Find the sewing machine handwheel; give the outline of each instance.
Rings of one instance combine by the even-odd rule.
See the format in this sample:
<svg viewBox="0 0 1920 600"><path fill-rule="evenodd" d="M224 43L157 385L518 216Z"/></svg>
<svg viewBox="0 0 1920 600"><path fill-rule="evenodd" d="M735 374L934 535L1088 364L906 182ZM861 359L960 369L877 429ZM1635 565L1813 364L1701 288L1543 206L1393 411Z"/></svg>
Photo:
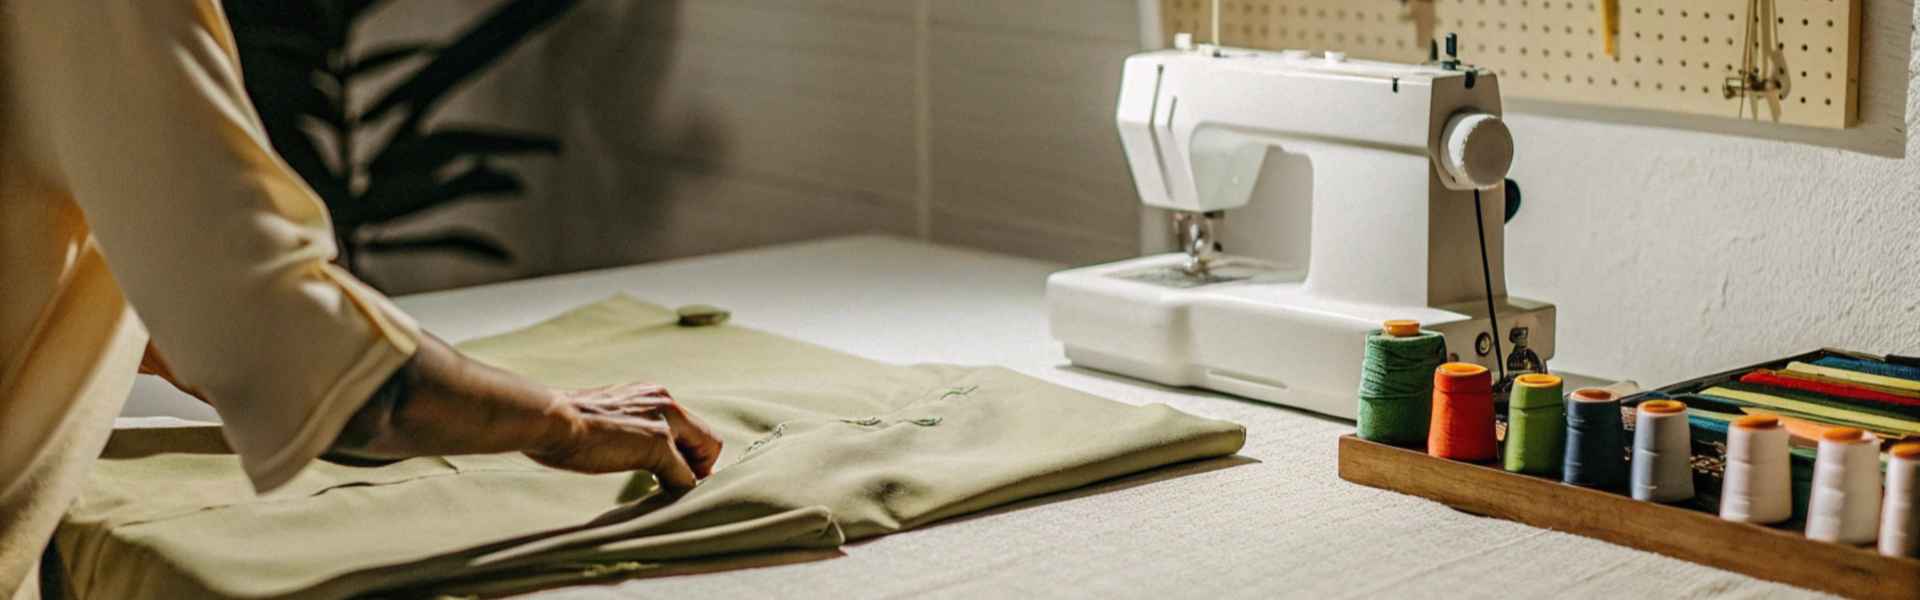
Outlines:
<svg viewBox="0 0 1920 600"><path fill-rule="evenodd" d="M1513 178L1506 178L1505 183L1505 214L1503 222L1510 222L1517 214L1521 208L1522 200L1522 193L1519 184Z"/></svg>
<svg viewBox="0 0 1920 600"><path fill-rule="evenodd" d="M1436 157L1439 165L1453 181L1454 189L1489 189L1501 183L1509 171L1513 160L1514 142L1509 129L1498 116L1481 112L1468 111L1454 115L1443 130L1439 152Z"/></svg>

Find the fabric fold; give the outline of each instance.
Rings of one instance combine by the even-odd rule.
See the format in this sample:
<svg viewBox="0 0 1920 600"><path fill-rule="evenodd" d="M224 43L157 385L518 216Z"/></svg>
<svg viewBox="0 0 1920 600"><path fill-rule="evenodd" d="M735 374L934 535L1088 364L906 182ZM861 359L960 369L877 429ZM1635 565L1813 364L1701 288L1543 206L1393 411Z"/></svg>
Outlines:
<svg viewBox="0 0 1920 600"><path fill-rule="evenodd" d="M1133 406L1073 391L1001 368L884 364L737 326L678 326L673 311L620 296L518 331L461 345L477 358L557 386L588 386L635 380L665 384L679 402L708 421L727 443L716 473L678 498L659 495L648 474L587 476L548 469L517 455L415 459L369 469L317 462L272 494L252 496L235 458L206 430L118 431L87 490L61 527L60 548L79 597L335 598L392 590L508 589L656 572L665 567L739 553L821 549L1174 463L1232 454L1245 442L1241 426L1186 414L1163 405ZM654 492L623 503L635 488Z"/></svg>

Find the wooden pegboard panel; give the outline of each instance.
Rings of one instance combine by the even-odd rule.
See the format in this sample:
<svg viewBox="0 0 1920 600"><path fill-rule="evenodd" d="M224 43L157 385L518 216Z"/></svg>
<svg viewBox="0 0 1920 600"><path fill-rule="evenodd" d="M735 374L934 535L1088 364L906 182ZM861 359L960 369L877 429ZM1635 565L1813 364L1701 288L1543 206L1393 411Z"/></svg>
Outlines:
<svg viewBox="0 0 1920 600"><path fill-rule="evenodd" d="M1856 122L1860 0L1618 0L1616 50L1611 56L1605 48L1603 8L1617 3L1594 0L1220 0L1221 43L1228 46L1272 49L1291 48L1344 50L1353 57L1416 63L1427 59L1428 38L1459 34L1461 60L1499 73L1504 94L1514 97L1763 120L1814 127L1845 128ZM1763 92L1729 99L1723 91L1729 78L1741 77L1745 44L1758 50L1751 64L1766 68L1766 46L1777 49L1779 79L1784 83L1776 111ZM1210 42L1213 0L1161 0L1163 32L1169 39L1178 32L1191 32L1197 41ZM1757 25L1749 36L1749 19Z"/></svg>

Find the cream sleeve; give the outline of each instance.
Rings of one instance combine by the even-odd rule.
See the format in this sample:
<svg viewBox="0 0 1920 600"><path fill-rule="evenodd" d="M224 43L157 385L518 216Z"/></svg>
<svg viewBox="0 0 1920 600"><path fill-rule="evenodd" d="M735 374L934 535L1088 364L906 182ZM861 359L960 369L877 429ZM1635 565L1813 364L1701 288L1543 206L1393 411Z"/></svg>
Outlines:
<svg viewBox="0 0 1920 600"><path fill-rule="evenodd" d="M31 68L17 74L36 126L46 126L51 164L85 214L115 278L180 384L196 389L222 415L226 435L257 490L268 491L286 482L332 443L356 409L415 352L420 333L413 321L378 293L328 262L337 254L327 212L312 190L275 154L245 93L231 33L217 0L13 0L10 9L32 26L11 45Z"/></svg>

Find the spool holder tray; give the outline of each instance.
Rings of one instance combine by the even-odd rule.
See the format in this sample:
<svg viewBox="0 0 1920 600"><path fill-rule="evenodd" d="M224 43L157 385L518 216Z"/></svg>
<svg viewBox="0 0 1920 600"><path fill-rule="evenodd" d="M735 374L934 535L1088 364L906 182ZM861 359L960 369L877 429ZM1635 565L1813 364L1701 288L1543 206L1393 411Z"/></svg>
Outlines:
<svg viewBox="0 0 1920 600"><path fill-rule="evenodd" d="M1726 521L1716 515L1691 508L1635 500L1621 492L1597 490L1562 483L1556 480L1507 472L1497 466L1460 462L1430 456L1420 449L1400 448L1345 435L1338 441L1338 474L1345 481L1434 500L1462 511L1588 537L1759 578L1854 598L1880 600L1920 598L1920 559L1885 557L1871 549L1810 540L1795 530Z"/></svg>

